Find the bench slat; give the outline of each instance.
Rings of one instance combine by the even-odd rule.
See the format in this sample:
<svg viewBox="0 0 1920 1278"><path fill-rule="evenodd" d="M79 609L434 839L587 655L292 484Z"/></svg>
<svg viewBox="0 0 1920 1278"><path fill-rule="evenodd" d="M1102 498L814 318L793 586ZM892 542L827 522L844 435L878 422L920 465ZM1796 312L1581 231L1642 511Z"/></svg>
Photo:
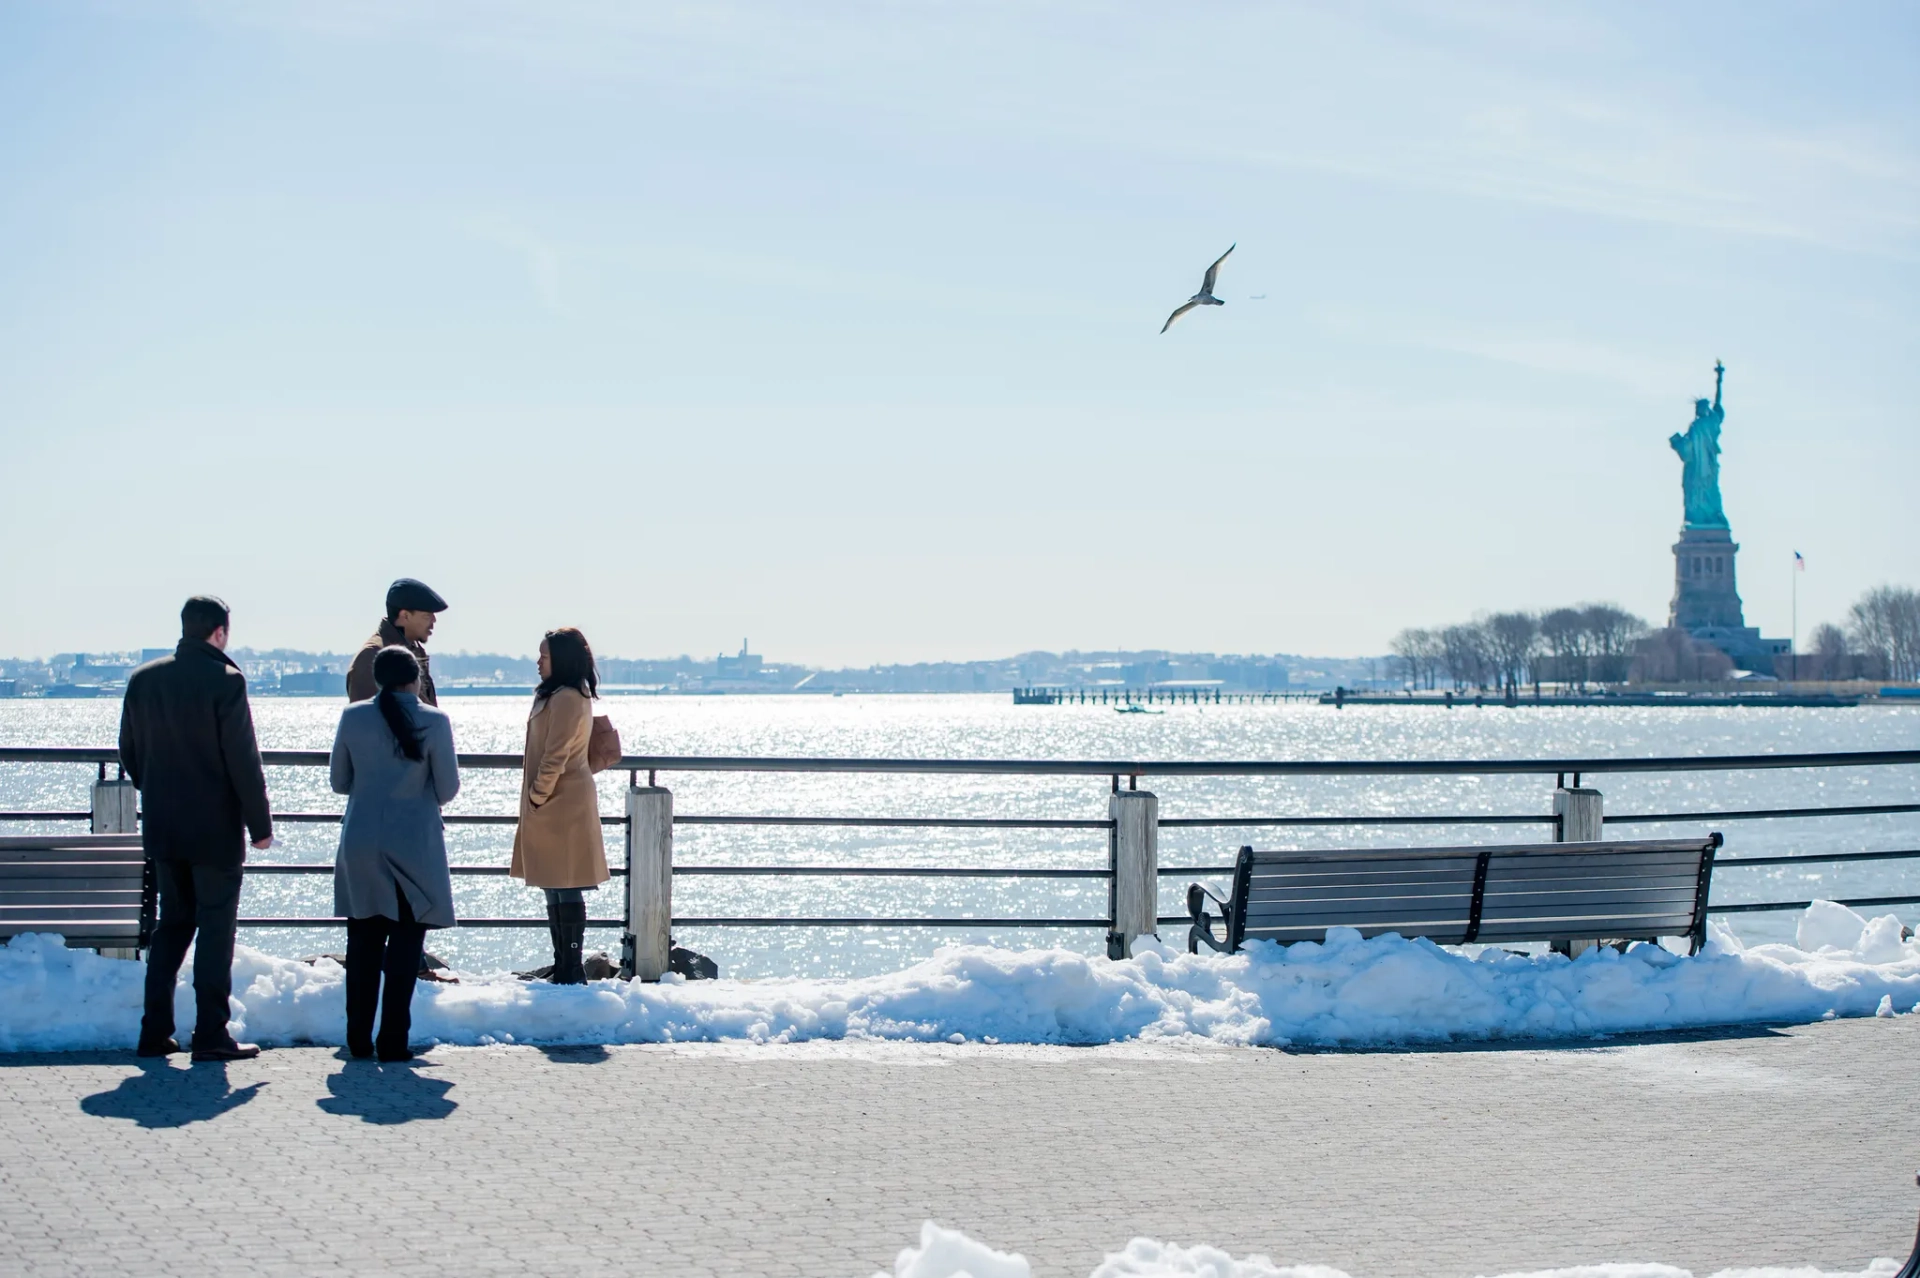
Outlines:
<svg viewBox="0 0 1920 1278"><path fill-rule="evenodd" d="M73 885L76 890L82 890L90 882L123 880L139 882L144 878L144 868L141 864L111 863L90 863L83 865L51 863L32 863L0 868L0 894L21 883L54 880Z"/></svg>
<svg viewBox="0 0 1920 1278"><path fill-rule="evenodd" d="M1340 873L1319 872L1294 874L1258 873L1250 875L1247 882L1255 888L1266 886L1283 887L1297 884L1309 886L1324 883L1401 883L1446 882L1473 879L1475 863L1468 861L1443 863L1442 868L1419 870L1398 869L1368 870Z"/></svg>
<svg viewBox="0 0 1920 1278"><path fill-rule="evenodd" d="M57 865L81 867L93 865L112 865L142 867L145 863L144 858L136 852L130 856L126 850L90 850L72 856L40 850L30 853L0 854L0 876L17 871L19 866Z"/></svg>
<svg viewBox="0 0 1920 1278"><path fill-rule="evenodd" d="M1473 864L1478 856L1450 852L1441 856L1412 856L1377 854L1355 857L1338 857L1302 856L1296 859L1255 860L1250 869L1254 877L1273 874L1312 873L1328 874L1337 873L1407 871L1443 872L1449 863Z"/></svg>
<svg viewBox="0 0 1920 1278"><path fill-rule="evenodd" d="M1651 856L1623 856L1611 859L1585 855L1560 859L1537 857L1516 858L1490 857L1488 877L1515 878L1548 877L1559 875L1642 873L1688 873L1697 871L1701 858L1697 855L1658 854Z"/></svg>
<svg viewBox="0 0 1920 1278"><path fill-rule="evenodd" d="M1483 911L1481 922L1483 931L1496 925L1511 926L1528 920L1573 918L1599 920L1615 917L1655 917L1692 919L1691 903L1669 902L1642 903L1615 901L1595 904L1591 909L1557 902L1534 908L1506 910L1492 914ZM1599 936L1596 932L1580 932L1581 936Z"/></svg>
<svg viewBox="0 0 1920 1278"><path fill-rule="evenodd" d="M1277 917L1313 916L1373 911L1402 913L1422 911L1443 914L1458 913L1463 919L1470 916L1472 894L1466 891L1448 894L1415 896L1328 898L1296 902L1278 901L1250 901L1244 915L1249 920Z"/></svg>
<svg viewBox="0 0 1920 1278"><path fill-rule="evenodd" d="M56 892L35 892L35 896L51 900L18 900L14 898L0 898L0 917L14 917L23 913L45 913L49 910L95 910L102 911L140 908L140 892L89 892L84 896L62 896Z"/></svg>
<svg viewBox="0 0 1920 1278"><path fill-rule="evenodd" d="M1602 940L1611 936L1639 936L1648 933L1661 936L1679 936L1685 933L1692 915L1680 913L1635 913L1621 911L1612 916L1581 912L1574 915L1536 915L1522 919L1480 919L1480 941L1525 933L1536 940L1554 940L1560 936L1593 936Z"/></svg>
<svg viewBox="0 0 1920 1278"><path fill-rule="evenodd" d="M1513 892L1573 890L1589 885L1671 885L1691 889L1697 882L1698 868L1689 868L1683 873L1664 872L1653 874L1626 873L1606 875L1590 871L1576 871L1561 875L1531 875L1523 877L1497 876L1490 866L1486 887L1489 892Z"/></svg>
<svg viewBox="0 0 1920 1278"><path fill-rule="evenodd" d="M1569 885L1546 887L1531 885L1520 887L1505 886L1497 890L1490 885L1483 896L1490 906L1494 901L1521 902L1543 899L1580 899L1595 894L1628 897L1663 896L1692 900L1697 886L1696 882L1651 882L1623 879L1619 880L1581 880Z"/></svg>
<svg viewBox="0 0 1920 1278"><path fill-rule="evenodd" d="M1439 921L1420 925L1409 933L1409 924L1355 927L1365 939L1392 933L1423 937L1437 944L1460 944L1465 942L1464 923ZM1248 929L1242 936L1242 941L1255 940L1267 940L1290 944L1307 941L1320 942L1324 940L1326 928L1322 927L1294 927L1256 930Z"/></svg>
<svg viewBox="0 0 1920 1278"><path fill-rule="evenodd" d="M137 907L144 895L141 886L136 883L128 886L77 894L61 890L30 890L8 893L0 897L0 911L33 907L50 904L108 904L117 905L130 901Z"/></svg>
<svg viewBox="0 0 1920 1278"><path fill-rule="evenodd" d="M1461 927L1467 927L1467 902L1459 902L1458 910L1425 904L1390 910L1303 910L1296 913L1267 913L1246 919L1246 931L1268 927L1303 927L1313 922L1322 927L1356 927L1362 923L1378 923L1395 927L1406 927L1415 923L1456 923Z"/></svg>
<svg viewBox="0 0 1920 1278"><path fill-rule="evenodd" d="M1497 924L1510 925L1529 919L1552 918L1581 918L1598 919L1621 916L1658 915L1664 917L1692 917L1692 903L1677 901L1630 901L1615 900L1582 904L1559 902L1545 902L1529 907L1504 909L1492 912L1482 910L1481 921L1483 929ZM1581 932L1581 936L1598 936L1596 933Z"/></svg>
<svg viewBox="0 0 1920 1278"><path fill-rule="evenodd" d="M1319 878L1309 881L1253 881L1245 887L1248 900L1273 899L1309 899L1322 895L1390 895L1398 893L1425 895L1471 891L1474 877L1470 870L1466 873L1410 880L1399 878L1347 879L1333 877Z"/></svg>
<svg viewBox="0 0 1920 1278"><path fill-rule="evenodd" d="M1250 862L1256 870L1263 865L1278 862L1341 861L1392 858L1411 860L1441 858L1476 858L1484 851L1498 858L1534 856L1560 858L1588 855L1607 857L1677 853L1698 856L1707 840L1695 838L1667 840L1626 840L1576 843L1540 843L1418 848L1298 850L1250 850Z"/></svg>
<svg viewBox="0 0 1920 1278"><path fill-rule="evenodd" d="M1472 862L1448 864L1444 870L1422 871L1359 872L1347 874L1251 875L1247 881L1251 889L1284 889L1296 886L1310 887L1327 884L1369 883L1386 884L1424 884L1472 881L1476 869Z"/></svg>
<svg viewBox="0 0 1920 1278"><path fill-rule="evenodd" d="M1691 920L1691 910L1668 907L1637 908L1627 905L1616 905L1610 908L1593 910L1554 909L1519 912L1490 919L1482 916L1482 934L1497 928L1512 928L1525 924L1548 926L1568 925L1588 929L1610 922L1628 919L1639 920ZM1554 933L1554 935L1574 935L1598 937L1606 934L1587 930L1574 933Z"/></svg>
<svg viewBox="0 0 1920 1278"><path fill-rule="evenodd" d="M1495 943L1584 938L1649 940L1661 937L1679 937L1689 934L1691 916L1655 916L1606 919L1547 919L1489 925L1483 924L1476 938L1478 943Z"/></svg>

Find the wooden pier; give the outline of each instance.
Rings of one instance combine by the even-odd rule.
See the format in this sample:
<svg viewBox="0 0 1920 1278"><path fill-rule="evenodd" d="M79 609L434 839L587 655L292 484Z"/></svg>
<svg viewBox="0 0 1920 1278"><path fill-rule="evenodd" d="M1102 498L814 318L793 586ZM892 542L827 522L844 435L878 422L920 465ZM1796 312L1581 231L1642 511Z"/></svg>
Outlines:
<svg viewBox="0 0 1920 1278"><path fill-rule="evenodd" d="M1033 686L1013 689L1013 700L1015 705L1056 705L1060 704L1105 705L1114 707L1188 704L1197 705L1241 705L1316 700L1322 695L1317 691L1286 691L1280 690L1232 692L1217 688L1179 688L1153 687L1141 688Z"/></svg>

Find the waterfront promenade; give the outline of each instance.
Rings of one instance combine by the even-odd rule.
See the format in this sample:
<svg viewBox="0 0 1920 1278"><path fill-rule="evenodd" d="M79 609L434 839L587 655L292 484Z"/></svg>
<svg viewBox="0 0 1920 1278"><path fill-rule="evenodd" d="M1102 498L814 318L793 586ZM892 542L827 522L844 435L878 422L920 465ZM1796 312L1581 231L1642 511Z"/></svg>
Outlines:
<svg viewBox="0 0 1920 1278"><path fill-rule="evenodd" d="M410 1067L378 1067L323 1048L280 1050L228 1067L135 1061L130 1054L0 1057L0 1226L10 1274L375 1273L515 1274L870 1275L913 1241L926 1217L1032 1259L1036 1274L1081 1277L1135 1234L1336 1266L1358 1276L1491 1274L1602 1261L1652 1259L1707 1274L1725 1266L1811 1264L1848 1271L1912 1247L1920 1111L1906 1101L1920 1053L1920 1016L1598 1043L1357 1054L1131 1045L1087 1049L842 1043L582 1049L434 1049Z"/></svg>

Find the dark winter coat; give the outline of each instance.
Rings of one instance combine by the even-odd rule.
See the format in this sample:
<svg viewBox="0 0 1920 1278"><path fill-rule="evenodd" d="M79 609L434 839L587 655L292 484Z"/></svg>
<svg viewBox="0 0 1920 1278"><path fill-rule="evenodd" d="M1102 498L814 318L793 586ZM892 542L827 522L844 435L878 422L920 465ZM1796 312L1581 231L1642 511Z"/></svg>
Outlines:
<svg viewBox="0 0 1920 1278"><path fill-rule="evenodd" d="M419 700L430 706L437 705L435 686L431 677L429 659L424 645L410 642L392 621L383 619L372 636L365 642L351 663L347 676L347 694L350 702L370 701L379 690L373 675L374 658L383 647L396 645L407 648L419 663Z"/></svg>
<svg viewBox="0 0 1920 1278"><path fill-rule="evenodd" d="M238 866L244 861L248 839L257 842L272 837L270 809L243 673L223 652L203 640L181 639L175 654L143 665L130 675L123 705L119 743L120 763L141 793L143 846L149 856L211 865Z"/></svg>

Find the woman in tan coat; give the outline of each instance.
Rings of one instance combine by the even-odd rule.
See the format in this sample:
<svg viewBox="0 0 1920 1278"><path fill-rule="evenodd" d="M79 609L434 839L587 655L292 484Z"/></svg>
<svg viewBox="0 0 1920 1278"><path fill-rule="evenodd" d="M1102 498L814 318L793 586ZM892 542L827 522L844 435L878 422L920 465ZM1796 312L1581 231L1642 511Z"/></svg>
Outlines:
<svg viewBox="0 0 1920 1278"><path fill-rule="evenodd" d="M593 714L591 702L597 695L597 672L590 646L579 630L570 627L549 631L539 646L539 682L527 727L520 808L510 873L530 886L544 888L554 952L553 984L584 984L583 950L586 914L584 894L608 880L595 783L587 761Z"/></svg>

